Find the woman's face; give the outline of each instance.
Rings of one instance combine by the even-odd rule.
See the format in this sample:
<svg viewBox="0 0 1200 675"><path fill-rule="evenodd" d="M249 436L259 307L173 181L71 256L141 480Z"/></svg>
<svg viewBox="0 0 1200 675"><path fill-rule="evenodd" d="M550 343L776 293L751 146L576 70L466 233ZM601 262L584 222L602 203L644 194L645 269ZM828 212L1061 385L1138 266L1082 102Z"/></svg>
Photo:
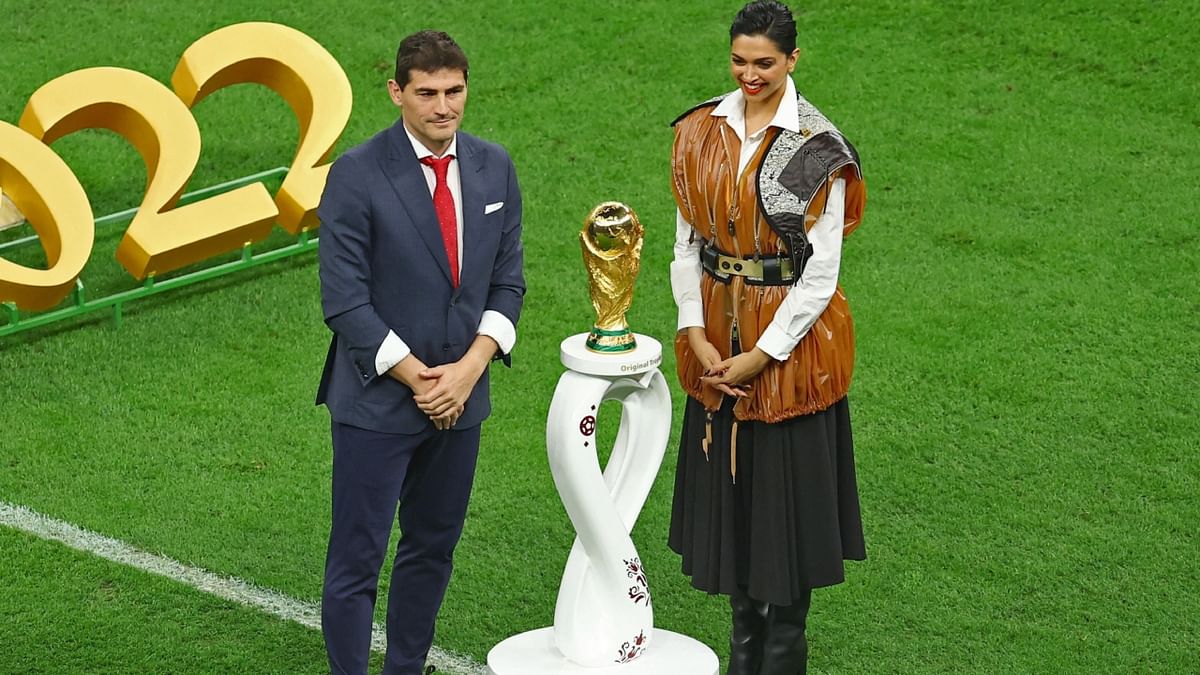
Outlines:
<svg viewBox="0 0 1200 675"><path fill-rule="evenodd" d="M783 53L774 42L764 35L738 35L731 42L731 74L748 101L757 102L769 101L781 94L785 84L787 75L793 71L799 53L796 49L790 54Z"/></svg>

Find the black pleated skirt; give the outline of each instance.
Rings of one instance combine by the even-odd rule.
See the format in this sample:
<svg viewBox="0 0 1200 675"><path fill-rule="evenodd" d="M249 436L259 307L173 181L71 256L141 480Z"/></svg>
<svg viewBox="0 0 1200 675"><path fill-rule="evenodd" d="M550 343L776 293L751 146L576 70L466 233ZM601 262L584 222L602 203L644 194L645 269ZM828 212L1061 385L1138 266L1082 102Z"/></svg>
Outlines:
<svg viewBox="0 0 1200 675"><path fill-rule="evenodd" d="M844 560L862 560L866 557L855 472L849 406L845 397L824 411L775 423L738 422L736 481L731 475L732 399L726 398L725 403L712 417L708 458L701 446L706 434L706 413L699 402L689 397L686 405L677 468L668 546L681 555L683 572L692 578L692 586L710 593L730 594L740 586L752 599L788 606L807 589L838 584L844 580Z"/></svg>

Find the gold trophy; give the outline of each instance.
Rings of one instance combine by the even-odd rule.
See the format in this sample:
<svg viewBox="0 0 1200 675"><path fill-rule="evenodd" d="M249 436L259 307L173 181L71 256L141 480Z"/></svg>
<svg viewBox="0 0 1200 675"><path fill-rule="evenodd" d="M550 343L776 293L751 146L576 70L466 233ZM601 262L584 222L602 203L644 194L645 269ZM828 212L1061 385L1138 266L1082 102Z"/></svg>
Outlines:
<svg viewBox="0 0 1200 675"><path fill-rule="evenodd" d="M583 256L589 279L589 293L597 319L585 343L589 350L600 353L615 354L633 351L636 347L634 335L626 323L625 315L631 306L635 281L640 269L640 257L644 231L634 211L628 206L619 202L609 201L597 205L586 217L580 236Z"/></svg>

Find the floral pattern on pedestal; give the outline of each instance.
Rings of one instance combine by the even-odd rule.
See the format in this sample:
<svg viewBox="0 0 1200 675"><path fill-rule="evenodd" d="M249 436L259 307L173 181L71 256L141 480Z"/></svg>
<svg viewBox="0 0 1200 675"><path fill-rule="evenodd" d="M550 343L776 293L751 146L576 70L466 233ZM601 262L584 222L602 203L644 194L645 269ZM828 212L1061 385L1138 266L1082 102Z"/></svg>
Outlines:
<svg viewBox="0 0 1200 675"><path fill-rule="evenodd" d="M615 661L620 664L629 662L641 656L644 652L647 639L643 629L631 642L625 642L619 650L619 656Z"/></svg>
<svg viewBox="0 0 1200 675"><path fill-rule="evenodd" d="M629 598L636 604L643 602L648 608L651 604L650 593L648 589L648 584L644 569L638 557L635 557L631 560L624 560L626 567L627 577L635 581L635 585L630 587L628 591Z"/></svg>

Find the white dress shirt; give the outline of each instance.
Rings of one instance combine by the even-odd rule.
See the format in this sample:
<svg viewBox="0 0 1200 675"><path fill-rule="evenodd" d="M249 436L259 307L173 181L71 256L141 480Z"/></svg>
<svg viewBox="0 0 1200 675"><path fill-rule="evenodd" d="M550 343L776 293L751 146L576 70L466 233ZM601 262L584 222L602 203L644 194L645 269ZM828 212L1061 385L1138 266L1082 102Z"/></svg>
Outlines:
<svg viewBox="0 0 1200 675"><path fill-rule="evenodd" d="M756 346L776 360L786 360L824 311L836 290L839 269L844 220L845 181L840 178L834 181L828 197L826 210L809 231L808 236L814 250L804 269L801 279L793 285L776 311L771 323L759 338ZM703 270L700 259L701 237L693 236L693 228L677 209L677 230L671 273L672 290L678 309L678 330L704 326L703 302L700 287ZM799 133L800 125L794 83L789 75L785 85L786 89L772 120L762 129L747 137L745 125L745 97L740 88L723 99L710 114L717 117L723 117L742 142L737 172L740 176L761 145L768 127L773 126Z"/></svg>
<svg viewBox="0 0 1200 675"><path fill-rule="evenodd" d="M516 336L515 327L509 319L502 314L493 310L485 310L481 318L477 334L489 336L495 340L503 353L508 354L515 345ZM443 154L448 154L454 157L448 166L447 183L454 202L457 225L458 253L458 266L461 274L463 255L463 214L460 171L457 156L457 135ZM375 363L378 375L383 375L411 353L409 346L393 331L389 330L377 353ZM426 147L404 127L419 162L423 157L437 157ZM436 187L436 175L433 168L422 163L421 167L426 180L431 197Z"/></svg>

